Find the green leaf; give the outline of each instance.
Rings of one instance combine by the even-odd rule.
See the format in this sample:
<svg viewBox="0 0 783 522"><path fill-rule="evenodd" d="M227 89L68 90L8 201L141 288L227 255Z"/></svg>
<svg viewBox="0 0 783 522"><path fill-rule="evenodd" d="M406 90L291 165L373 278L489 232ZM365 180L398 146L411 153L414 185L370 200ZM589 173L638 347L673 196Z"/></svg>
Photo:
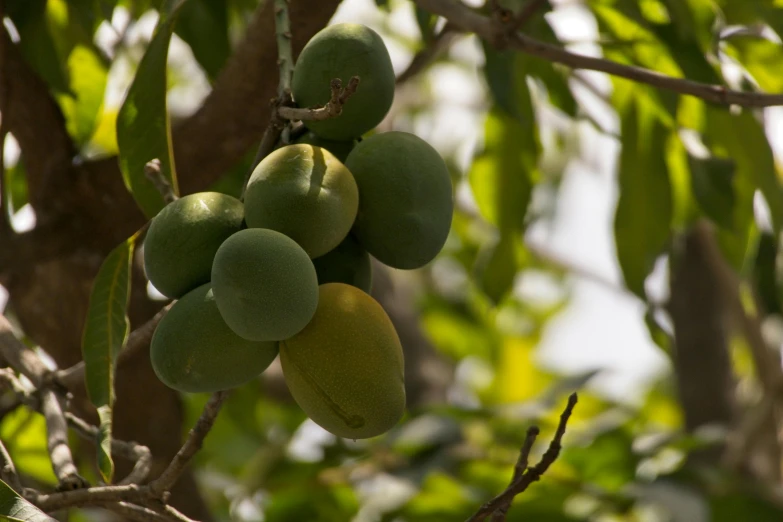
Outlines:
<svg viewBox="0 0 783 522"><path fill-rule="evenodd" d="M111 431L111 410L114 400L114 376L117 357L127 338L129 330L127 311L131 280L130 271L135 243L138 233L114 249L104 261L94 282L89 304L88 313L83 334L82 347L87 391L91 401L98 410L101 423L98 445L98 459L103 477L107 484L111 482L113 468L110 451Z"/></svg>
<svg viewBox="0 0 783 522"><path fill-rule="evenodd" d="M176 26L175 32L190 46L195 58L205 71L210 80L214 81L222 68L231 52L231 47L228 32L228 5L224 0L190 0L181 10Z"/></svg>
<svg viewBox="0 0 783 522"><path fill-rule="evenodd" d="M78 45L72 50L68 60L68 69L70 73L70 89L73 95L61 95L58 100L65 116L69 133L77 143L82 144L87 142L95 129L100 110L103 104L104 92L107 80L108 72L104 64L92 49L83 45Z"/></svg>
<svg viewBox="0 0 783 522"><path fill-rule="evenodd" d="M713 144L721 148L722 152L736 162L738 177L746 179L761 191L769 207L774 227L778 233L783 229L783 195L773 154L762 125L749 110L738 114L733 114L724 109L710 107L707 112L707 128Z"/></svg>
<svg viewBox="0 0 783 522"><path fill-rule="evenodd" d="M102 477L106 483L110 483L114 474L114 465L111 454L112 428L112 405L104 405L97 408L99 419L99 430L97 438L97 457L98 467Z"/></svg>
<svg viewBox="0 0 783 522"><path fill-rule="evenodd" d="M56 522L56 519L50 517L33 505L25 500L4 482L0 479L0 520L5 520L15 522Z"/></svg>
<svg viewBox="0 0 783 522"><path fill-rule="evenodd" d="M651 271L657 258L665 247L669 237L673 215L673 202L668 167L663 153L669 131L659 117L657 109L647 96L631 94L632 98L621 111L622 119L622 147L619 165L619 185L620 193L614 223L615 239L618 258L627 287L641 297L645 296L644 282Z"/></svg>
<svg viewBox="0 0 783 522"><path fill-rule="evenodd" d="M431 41L434 35L434 30L437 19L437 17L431 13L417 6L415 9L415 18L421 34L422 39L425 43Z"/></svg>
<svg viewBox="0 0 783 522"><path fill-rule="evenodd" d="M716 157L699 158L689 155L688 159L691 175L691 188L694 196L703 212L714 222L720 226L732 230L734 225L733 219L736 197L733 182L735 174L735 165L733 161Z"/></svg>
<svg viewBox="0 0 783 522"><path fill-rule="evenodd" d="M472 190L481 214L484 218L503 232L522 231L525 225L525 218L533 187L538 175L537 165L540 148L533 120L518 121L496 108L489 112L485 125L484 151L475 158L469 174L469 179Z"/></svg>
<svg viewBox="0 0 783 522"><path fill-rule="evenodd" d="M533 109L529 89L526 82L524 70L518 66L518 61L521 54L511 50L499 51L484 41L485 64L484 71L490 92L496 104L510 116L531 126L534 119Z"/></svg>
<svg viewBox="0 0 783 522"><path fill-rule="evenodd" d="M480 257L477 261L480 287L495 305L499 304L508 294L511 290L521 261L522 247L519 234L510 234L504 234L487 250L485 255Z"/></svg>
<svg viewBox="0 0 783 522"><path fill-rule="evenodd" d="M2 202L3 205L10 203L6 208L6 212L11 211L16 212L29 202L28 193L28 186L24 162L20 160L12 167L7 169L5 173L5 181L7 189L7 196L9 201Z"/></svg>
<svg viewBox="0 0 783 522"><path fill-rule="evenodd" d="M24 57L38 75L42 77L52 89L60 93L69 93L68 75L62 59L59 55L48 24L46 11L47 5L47 0L27 0L20 2L9 2L7 8L7 14L12 20L20 35L20 41L19 46Z"/></svg>
<svg viewBox="0 0 783 522"><path fill-rule="evenodd" d="M119 150L119 164L126 186L147 218L153 217L166 205L162 196L144 174L144 167L150 160L159 159L161 163L161 173L170 183L176 195L178 190L171 139L170 123L166 103L166 70L168 49L178 9L184 4L180 2L168 17L162 14L155 33L142 59L117 118L117 139Z"/></svg>

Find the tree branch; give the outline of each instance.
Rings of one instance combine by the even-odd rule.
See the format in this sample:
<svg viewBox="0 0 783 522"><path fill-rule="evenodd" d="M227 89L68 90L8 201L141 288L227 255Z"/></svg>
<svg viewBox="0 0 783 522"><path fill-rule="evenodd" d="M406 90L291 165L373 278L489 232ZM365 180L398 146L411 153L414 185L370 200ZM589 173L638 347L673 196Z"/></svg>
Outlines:
<svg viewBox="0 0 783 522"><path fill-rule="evenodd" d="M533 427L529 429L518 460L516 464L512 479L508 487L500 494L486 503L473 515L466 522L478 522L482 521L498 512L501 520L505 519L505 513L510 506L515 496L523 492L534 482L538 481L551 465L558 457L562 447L562 441L568 421L578 400L577 394L573 393L568 397L568 402L560 417L560 420L550 445L537 465L527 469L527 463L532 446L538 433L538 427Z"/></svg>
<svg viewBox="0 0 783 522"><path fill-rule="evenodd" d="M622 64L605 59L576 54L517 32L509 35L505 24L498 24L492 19L474 11L460 2L452 0L414 0L418 6L435 14L442 16L457 26L499 46L505 46L548 61L561 64L576 69L584 69L598 71L662 89L693 96L718 105L737 105L745 107L766 107L783 105L783 94L771 94L735 91L720 85L702 83L682 78L671 77L648 69Z"/></svg>
<svg viewBox="0 0 783 522"><path fill-rule="evenodd" d="M0 475L2 476L2 480L6 482L11 488L20 493L22 492L22 486L13 461L4 444L0 441L0 465L2 466L0 469Z"/></svg>
<svg viewBox="0 0 783 522"><path fill-rule="evenodd" d="M87 482L78 474L68 443L67 426L63 412L58 398L54 391L48 378L50 372L39 357L16 338L11 325L5 317L0 314L0 355L15 369L23 374L35 385L39 392L41 404L41 411L45 418L47 429L47 445L51 458L53 470L59 482L58 489L65 490L87 487Z"/></svg>
<svg viewBox="0 0 783 522"><path fill-rule="evenodd" d="M181 189L183 194L201 190L229 168L257 143L270 121L270 113L266 101L275 97L280 84L270 72L278 69L279 54L275 44L276 35L274 15L275 1L264 2L250 23L244 38L230 59L203 105L196 113L174 129L173 139ZM302 0L290 0L288 7L293 58L315 32L326 26L340 0L321 0L317 2Z"/></svg>
<svg viewBox="0 0 783 522"><path fill-rule="evenodd" d="M294 60L291 42L292 38L288 8L288 0L274 0L276 41L278 53L278 64L280 77L277 95L279 99L284 100L291 99L291 85L294 66Z"/></svg>
<svg viewBox="0 0 783 522"><path fill-rule="evenodd" d="M282 118L289 120L314 121L320 121L339 116L342 112L342 108L346 101L355 93L360 81L359 77L355 76L350 79L348 85L343 89L342 82L339 78L332 79L330 83L331 97L325 106L314 108L298 108L281 105L277 110L278 115Z"/></svg>
<svg viewBox="0 0 783 522"><path fill-rule="evenodd" d="M396 79L396 84L400 85L408 81L423 71L429 65L439 57L462 33L457 27L448 22L435 37L420 51L413 57L409 65Z"/></svg>
<svg viewBox="0 0 783 522"><path fill-rule="evenodd" d="M153 495L159 497L170 490L195 454L202 446L204 440L210 431L225 400L229 396L229 391L218 391L211 396L197 422L190 432L186 441L167 468L157 479L150 483L148 487Z"/></svg>

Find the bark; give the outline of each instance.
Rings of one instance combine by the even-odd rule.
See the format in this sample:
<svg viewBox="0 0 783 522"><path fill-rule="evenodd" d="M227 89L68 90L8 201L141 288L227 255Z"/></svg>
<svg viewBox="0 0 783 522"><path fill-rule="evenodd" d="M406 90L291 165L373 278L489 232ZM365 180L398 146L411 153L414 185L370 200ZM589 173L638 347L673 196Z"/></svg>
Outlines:
<svg viewBox="0 0 783 522"><path fill-rule="evenodd" d="M729 327L726 297L721 275L727 268L708 226L701 222L682 238L681 249L672 261L669 310L673 321L675 336L675 343L673 360L680 403L684 412L686 430L691 433L708 425L731 429L735 423L734 382L729 351ZM718 444L713 447L692 454L692 461L697 464L718 464L725 450L725 444Z"/></svg>
<svg viewBox="0 0 783 522"><path fill-rule="evenodd" d="M81 335L92 281L106 253L142 226L144 219L123 184L115 157L82 164L73 161L75 150L65 130L62 114L43 81L34 74L3 30L0 39L0 108L3 112L3 127L19 140L30 189L30 200L38 219L37 233L15 236L0 231L0 280L10 292L10 306L27 334L50 353L62 368L81 360ZM269 99L274 96L277 83L276 51L274 41L272 2L264 2L202 107L173 130L175 160L183 194L204 189L236 163L257 144L269 118ZM155 456L151 477L158 475L181 446L183 409L178 395L160 383L152 371L147 351L143 350L124 364L116 382L115 436L147 445ZM326 25L340 1L336 0L306 1L292 1L291 12L294 52L298 52L312 35ZM200 498L192 474L187 472L174 489L171 502L190 516L205 520L210 516ZM134 327L147 321L162 305L146 298L145 285L137 264L129 316ZM87 405L83 389L77 389L74 404L94 422L93 409ZM127 462L117 461L119 476L129 471Z"/></svg>

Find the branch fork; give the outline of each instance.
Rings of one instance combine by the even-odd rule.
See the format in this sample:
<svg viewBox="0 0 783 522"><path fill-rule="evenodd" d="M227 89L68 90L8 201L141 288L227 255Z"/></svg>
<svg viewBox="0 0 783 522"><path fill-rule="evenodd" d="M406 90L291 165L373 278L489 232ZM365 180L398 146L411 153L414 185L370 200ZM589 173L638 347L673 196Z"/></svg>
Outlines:
<svg viewBox="0 0 783 522"><path fill-rule="evenodd" d="M527 431L526 437L521 448L519 457L515 465L513 475L508 487L501 493L480 507L478 511L467 520L467 522L479 522L491 517L492 522L503 522L515 496L523 492L533 483L539 480L557 458L562 448L562 439L565 434L566 426L578 399L577 393L572 393L569 397L566 407L561 414L558 426L548 448L536 466L528 467L529 457L534 443L541 430L536 426L530 427Z"/></svg>
<svg viewBox="0 0 783 522"><path fill-rule="evenodd" d="M359 76L354 76L349 81L347 86L343 88L342 80L338 78L332 79L330 83L331 95L330 99L323 107L305 108L299 108L287 106L281 104L277 110L277 115L286 120L313 121L321 121L339 116L342 112L343 106L346 102L357 90L360 80Z"/></svg>

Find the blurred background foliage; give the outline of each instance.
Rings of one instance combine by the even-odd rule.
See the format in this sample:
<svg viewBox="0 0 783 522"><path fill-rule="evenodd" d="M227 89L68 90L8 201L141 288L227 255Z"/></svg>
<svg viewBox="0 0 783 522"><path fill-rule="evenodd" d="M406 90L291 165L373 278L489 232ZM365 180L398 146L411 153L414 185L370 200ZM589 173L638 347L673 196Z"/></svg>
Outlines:
<svg viewBox="0 0 783 522"><path fill-rule="evenodd" d="M400 84L393 109L379 129L412 131L438 147L452 170L457 206L449 241L436 261L419 272L389 274L408 291L425 337L454 371L443 401L412 405L403 422L382 438L359 442L337 439L310 422L288 396L271 393L258 381L235 390L195 463L198 481L216 520L267 521L464 521L483 502L506 487L528 425L538 424L543 430L533 455L541 455L568 394L578 389L581 397L565 439L566 449L544 478L516 499L507 520L546 522L586 521L759 522L783 520L780 483L759 484L732 466L687 467L689 455L726 437L720 429L686 430L672 359L672 323L666 308L669 260L681 235L700 219L712 223L722 255L759 296L765 336L777 350L781 341L777 238L783 221L779 163L783 140L782 111L728 110L607 75L567 69L521 53L497 50L471 36L459 34L427 69ZM783 92L783 3L772 0L555 0L544 3L523 29L533 37L577 51L675 76L750 91ZM6 0L6 24L28 61L54 92L83 161L117 154L116 115L164 2L160 0ZM207 94L259 3L255 0L189 0L177 22L169 58L169 108L175 121L193 113ZM364 22L384 35L398 73L443 30L443 22L405 0L344 0L333 21ZM21 473L42 484L55 483L46 455L42 417L18 408L3 416L0 431ZM5 141L5 206L19 231L32 226L24 168L10 134ZM747 409L765 400L746 338L734 334L730 351L741 402ZM567 327L574 311L604 307L619 314L558 340L555 330ZM253 152L215 184L213 189L237 195ZM200 412L206 396L184 395L190 427ZM619 384L607 385L606 359L623 359ZM87 510L71 513L70 520L102 520L103 515ZM534 0L506 0L502 5L515 10ZM81 457L84 475L96 479L88 457ZM599 224L580 229L580 220Z"/></svg>

